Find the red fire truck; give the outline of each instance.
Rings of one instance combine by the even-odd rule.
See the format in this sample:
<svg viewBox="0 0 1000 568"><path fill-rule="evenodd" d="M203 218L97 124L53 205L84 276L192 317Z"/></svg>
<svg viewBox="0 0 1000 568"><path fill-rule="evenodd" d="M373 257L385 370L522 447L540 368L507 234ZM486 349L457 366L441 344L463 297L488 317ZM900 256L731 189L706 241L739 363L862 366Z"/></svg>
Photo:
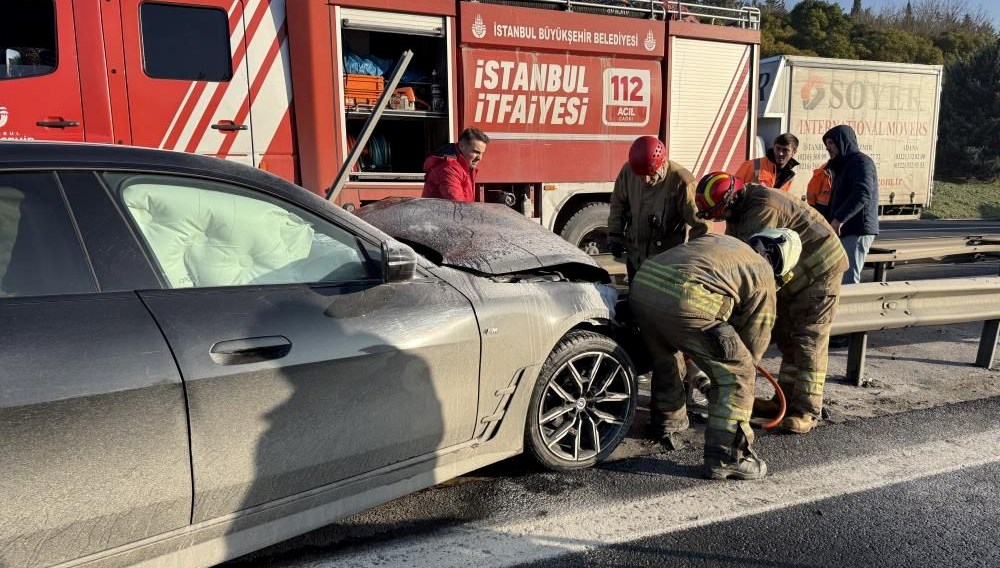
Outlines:
<svg viewBox="0 0 1000 568"><path fill-rule="evenodd" d="M730 10L656 0L13 0L5 3L0 35L0 138L81 141L137 145L208 154L253 165L294 181L322 195L335 179L401 52L412 50L413 58L336 200L349 210L390 195L419 196L424 156L450 141L467 125L482 128L492 139L478 177L477 195L480 200L505 202L591 252L602 250L609 195L631 140L644 133L665 137L671 157L697 174L735 166L749 156L755 136L759 13L754 9Z"/></svg>

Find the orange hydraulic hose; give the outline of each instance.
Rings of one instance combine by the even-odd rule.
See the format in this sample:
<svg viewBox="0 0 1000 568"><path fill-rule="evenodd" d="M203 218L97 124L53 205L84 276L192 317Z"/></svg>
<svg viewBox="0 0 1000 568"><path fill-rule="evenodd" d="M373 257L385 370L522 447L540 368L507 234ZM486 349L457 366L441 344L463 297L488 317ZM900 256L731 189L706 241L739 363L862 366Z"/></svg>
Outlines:
<svg viewBox="0 0 1000 568"><path fill-rule="evenodd" d="M784 417L787 407L785 396L777 381L773 377L771 374L759 365L756 365L756 369L771 383L775 391L779 401L780 410L777 416L773 419L763 424L763 428L768 429L772 429L778 426Z"/></svg>

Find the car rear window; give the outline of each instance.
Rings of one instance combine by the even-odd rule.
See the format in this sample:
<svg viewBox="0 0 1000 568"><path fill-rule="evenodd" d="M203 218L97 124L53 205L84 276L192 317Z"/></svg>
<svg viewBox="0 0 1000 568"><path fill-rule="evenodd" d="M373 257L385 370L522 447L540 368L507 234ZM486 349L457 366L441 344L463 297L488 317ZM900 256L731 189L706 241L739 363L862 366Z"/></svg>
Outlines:
<svg viewBox="0 0 1000 568"><path fill-rule="evenodd" d="M16 297L97 292L97 288L74 224L66 208L63 196L53 173L19 173L15 174L0 174L0 297Z"/></svg>

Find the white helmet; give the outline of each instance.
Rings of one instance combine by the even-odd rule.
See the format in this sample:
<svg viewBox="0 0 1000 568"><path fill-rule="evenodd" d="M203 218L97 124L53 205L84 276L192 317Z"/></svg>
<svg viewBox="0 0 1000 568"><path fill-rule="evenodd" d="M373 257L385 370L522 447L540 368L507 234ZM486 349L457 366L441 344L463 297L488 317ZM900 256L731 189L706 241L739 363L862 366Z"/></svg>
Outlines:
<svg viewBox="0 0 1000 568"><path fill-rule="evenodd" d="M769 261L774 271L776 278L781 278L787 275L799 261L802 249L801 239L795 231L785 228L767 228L749 237L748 244L756 251Z"/></svg>

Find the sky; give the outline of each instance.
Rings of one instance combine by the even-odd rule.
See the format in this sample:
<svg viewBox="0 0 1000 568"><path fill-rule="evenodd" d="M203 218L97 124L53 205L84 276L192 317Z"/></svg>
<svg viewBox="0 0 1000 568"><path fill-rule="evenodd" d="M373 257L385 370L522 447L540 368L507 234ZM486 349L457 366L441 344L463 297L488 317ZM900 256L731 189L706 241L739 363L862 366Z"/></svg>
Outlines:
<svg viewBox="0 0 1000 568"><path fill-rule="evenodd" d="M966 3L971 11L975 11L980 8L991 17L996 27L1000 28L1000 2L993 0L967 0ZM883 7L904 6L907 0L862 0L862 6L866 8L872 8L874 12L880 11ZM849 12L853 3L851 0L837 0L845 12ZM797 0L790 0L785 3L789 9L799 2Z"/></svg>

